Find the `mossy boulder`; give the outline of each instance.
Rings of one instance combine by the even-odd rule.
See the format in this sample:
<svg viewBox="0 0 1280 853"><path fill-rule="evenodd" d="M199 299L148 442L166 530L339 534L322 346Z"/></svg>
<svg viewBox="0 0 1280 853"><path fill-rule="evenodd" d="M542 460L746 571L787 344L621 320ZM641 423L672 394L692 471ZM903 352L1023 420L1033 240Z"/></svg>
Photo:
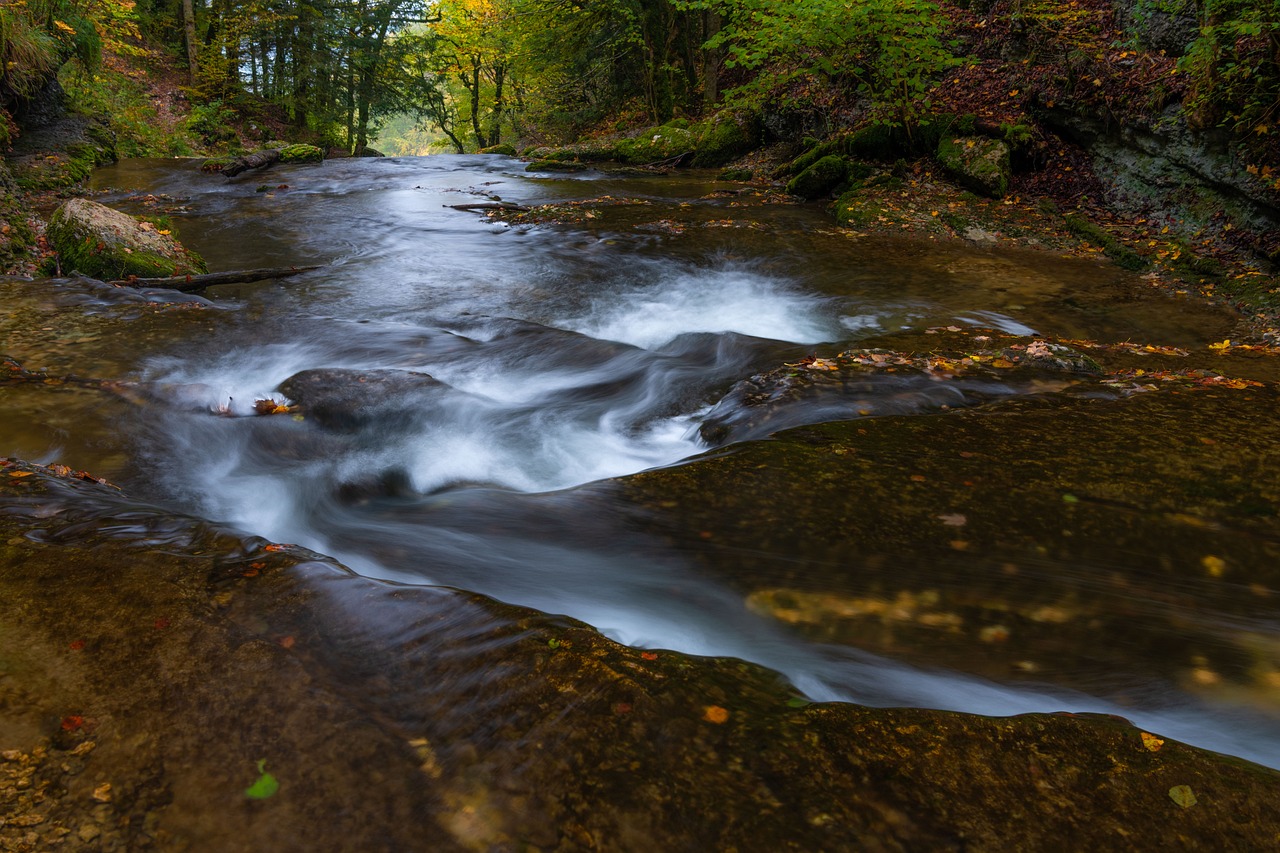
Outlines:
<svg viewBox="0 0 1280 853"><path fill-rule="evenodd" d="M696 150L698 146L698 138L689 129L665 125L646 129L635 136L617 141L616 150L617 159L630 164L639 165L653 163L673 158Z"/></svg>
<svg viewBox="0 0 1280 853"><path fill-rule="evenodd" d="M828 155L809 166L788 183L787 192L805 199L812 200L826 196L849 179L849 164L842 158L835 155Z"/></svg>
<svg viewBox="0 0 1280 853"><path fill-rule="evenodd" d="M739 110L727 110L718 113L699 127L700 133L692 166L697 167L714 167L723 166L759 147L762 137L760 116L752 112Z"/></svg>
<svg viewBox="0 0 1280 853"><path fill-rule="evenodd" d="M936 151L937 160L958 183L974 191L993 198L1002 198L1007 194L1012 176L1009 145L1005 141L976 136L945 136L939 141Z"/></svg>
<svg viewBox="0 0 1280 853"><path fill-rule="evenodd" d="M291 144L280 149L280 163L318 163L325 159L324 150L317 146L306 144Z"/></svg>
<svg viewBox="0 0 1280 853"><path fill-rule="evenodd" d="M730 168L723 171L716 177L720 180L738 182L748 182L752 180L754 176L753 171L748 169L736 169Z"/></svg>
<svg viewBox="0 0 1280 853"><path fill-rule="evenodd" d="M94 202L83 199L72 199L61 206L50 218L46 234L51 246L57 251L62 269L105 280L124 279L130 277L161 277L208 271L204 261L152 224Z"/></svg>
<svg viewBox="0 0 1280 853"><path fill-rule="evenodd" d="M484 154L489 154L515 157L517 153L515 147L508 143L505 143L482 148L477 153Z"/></svg>

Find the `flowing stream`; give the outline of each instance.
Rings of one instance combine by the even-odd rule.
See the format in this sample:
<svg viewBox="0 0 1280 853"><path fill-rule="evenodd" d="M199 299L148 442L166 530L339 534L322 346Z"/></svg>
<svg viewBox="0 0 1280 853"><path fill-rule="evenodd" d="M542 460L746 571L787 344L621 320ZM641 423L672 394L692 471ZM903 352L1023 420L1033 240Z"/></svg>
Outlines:
<svg viewBox="0 0 1280 853"><path fill-rule="evenodd" d="M41 370L129 382L130 400L70 389L55 402L39 389L7 389L0 453L95 471L143 499L332 555L362 574L401 583L446 585L580 619L627 644L749 659L777 670L812 698L1005 714L1060 710L1114 713L1173 737L1280 767L1280 626L1269 607L1278 528L1269 490L1246 525L1200 526L1191 545L1152 525L1127 539L1104 525L1061 547L1012 543L1004 554L913 547L909 529L888 554L841 531L886 531L919 514L973 527L981 513L1007 517L1012 540L1023 531L1019 494L1055 481L1055 465L1008 470L1009 486L958 514L943 498L972 476L958 469L936 493L906 490L879 503L874 521L813 526L790 508L804 483L771 477L808 452L814 432L714 447L699 432L705 417L739 380L799 359L893 339L922 348L935 327L1203 348L1232 330L1230 313L1158 295L1137 277L1094 262L838 232L818 206L781 203L705 176L527 175L523 163L499 157L439 156L330 162L223 179L185 161L126 161L96 173L101 201L134 211L168 209L184 241L218 270L321 263L321 270L286 280L226 286L156 309L77 280L0 283L13 310L5 353ZM863 389L861 406L842 414L815 404L775 427L817 428L829 420L942 425L877 457L875 476L888 481L975 446L949 446L945 427L964 410L1000 417L1006 405L1031 407L1021 428L1052 452L1056 433L1085 435L1082 399L1125 407L1121 394L1102 384L1073 392L1053 380L939 382L901 376ZM564 203L568 224L514 224L447 206L497 198L526 205ZM286 391L299 373L316 379L329 414L253 416L256 401L294 402ZM1047 665L1018 633L1017 620L1080 645L1080 661ZM1124 435L1080 449L1064 440L1060 450L1124 469ZM822 492L824 505L867 499L872 486L845 475ZM663 493L666 471L702 477L695 503ZM1113 579L1173 565L1155 597ZM1244 569L1221 582L1182 567L1213 557ZM1110 642L1097 625L1126 623L1133 645L1095 650ZM766 498L778 503L770 520L744 532L740 523ZM759 470L718 480L713 466L741 462ZM1055 521L1044 541L1066 541ZM803 477L838 477L819 465ZM975 589L998 590L974 605Z"/></svg>

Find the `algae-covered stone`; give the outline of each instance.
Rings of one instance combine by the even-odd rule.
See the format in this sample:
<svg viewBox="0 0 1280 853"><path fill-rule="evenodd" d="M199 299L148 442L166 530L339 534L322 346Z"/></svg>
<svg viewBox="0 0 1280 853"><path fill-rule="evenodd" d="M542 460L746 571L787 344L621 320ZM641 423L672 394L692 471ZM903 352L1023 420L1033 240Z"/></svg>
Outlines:
<svg viewBox="0 0 1280 853"><path fill-rule="evenodd" d="M719 112L701 126L701 134L697 141L697 148L692 165L696 167L711 167L722 166L760 146L761 138L761 125L759 116L751 112L736 110Z"/></svg>
<svg viewBox="0 0 1280 853"><path fill-rule="evenodd" d="M1000 198L1007 194L1011 180L1010 149L1005 141L973 136L944 137L939 141L936 153L938 161L959 183L968 188L994 198Z"/></svg>
<svg viewBox="0 0 1280 853"><path fill-rule="evenodd" d="M154 225L94 202L83 199L72 199L60 207L50 219L47 231L48 242L58 253L62 269L101 279L122 279L130 277L158 277L208 272L203 260L177 243L170 235L161 233Z"/></svg>
<svg viewBox="0 0 1280 853"><path fill-rule="evenodd" d="M516 156L517 152L514 146L508 143L505 143L482 148L477 153L484 154L491 154L507 156Z"/></svg>
<svg viewBox="0 0 1280 853"><path fill-rule="evenodd" d="M324 150L314 145L302 144L294 144L280 148L280 163L317 163L324 160Z"/></svg>
<svg viewBox="0 0 1280 853"><path fill-rule="evenodd" d="M616 150L618 159L634 165L647 164L669 159L693 151L697 148L697 138L690 130L667 125L648 129L633 137L621 140L617 143Z"/></svg>
<svg viewBox="0 0 1280 853"><path fill-rule="evenodd" d="M829 155L817 161L796 176L787 186L787 192L810 200L826 196L848 179L849 167L846 161L839 156Z"/></svg>

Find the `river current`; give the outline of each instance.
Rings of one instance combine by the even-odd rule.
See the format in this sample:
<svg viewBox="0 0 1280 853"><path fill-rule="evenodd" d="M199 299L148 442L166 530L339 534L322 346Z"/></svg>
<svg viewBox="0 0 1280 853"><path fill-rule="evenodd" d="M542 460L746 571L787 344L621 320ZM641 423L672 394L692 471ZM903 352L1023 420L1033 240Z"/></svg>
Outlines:
<svg viewBox="0 0 1280 853"><path fill-rule="evenodd" d="M742 500L768 498L772 478L705 479L696 514L675 498L641 499L627 486L632 475L757 457L763 473L787 458L787 436L716 447L702 438L702 420L737 382L763 370L891 338L921 342L936 328L1202 348L1231 332L1231 314L1154 294L1138 277L1089 261L861 235L837 230L819 206L782 203L703 176L529 175L520 161L497 157L439 156L326 162L223 179L188 161L125 161L95 174L100 201L132 211L167 210L183 240L217 270L319 264L319 270L289 279L212 288L196 306L153 312L74 280L57 280L36 296L27 283L6 283L6 300L40 318L57 340L40 346L12 334L6 351L31 367L131 383L133 399L105 401L87 391L54 406L31 391L9 390L0 453L93 470L145 500L332 555L361 574L398 583L445 585L583 620L621 643L737 657L775 668L812 699L942 708L997 715L1058 710L1115 713L1171 737L1280 767L1280 628L1255 580L1230 593L1260 601L1245 613L1196 591L1206 578L1168 580L1180 594L1152 605L1137 591L1116 593L1104 580L1144 568L1163 543L1125 540L1106 559L1108 528L1086 549L1023 548L1019 583L1044 591L1070 583L1078 610L985 599L983 625L947 611L961 590L1001 585L965 574L1010 565L1009 555L905 549L889 556L789 514L785 489L765 533L740 530ZM1056 384L985 381L954 390L895 381L874 388L844 418L940 420L974 407L998 417L1004 402L1062 409L1058 428L1070 432L1078 417ZM850 621L931 628L941 643L1015 646L1017 618L1090 640L1085 611L1100 621L1133 621L1133 648L1053 668L1016 649L987 666L874 631L841 631ZM254 417L256 401L292 402L280 385L302 371L411 376L410 382L327 423L286 415ZM563 203L567 223L519 224L449 206L497 199L528 205ZM877 458L877 475L913 475L920 465L962 449L928 439ZM1274 558L1273 514L1242 552L1244 561ZM927 515L971 528L984 509L941 505ZM1011 475L1011 492L1053 481L1049 468ZM838 419L815 406L785 426ZM892 526L914 516L905 490L902 510L875 523ZM838 486L851 503L869 487L851 478ZM1195 641L1160 639L1181 624ZM1226 647L1235 670L1214 663ZM1083 396L1118 398L1102 386Z"/></svg>

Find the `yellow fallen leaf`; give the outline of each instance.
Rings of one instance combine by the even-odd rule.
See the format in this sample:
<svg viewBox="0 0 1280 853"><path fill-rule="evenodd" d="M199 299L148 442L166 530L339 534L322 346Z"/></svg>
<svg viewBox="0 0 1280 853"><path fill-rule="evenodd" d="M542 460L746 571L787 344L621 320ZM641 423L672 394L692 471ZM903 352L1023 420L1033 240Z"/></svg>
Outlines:
<svg viewBox="0 0 1280 853"><path fill-rule="evenodd" d="M1144 747L1151 752L1158 752L1164 744L1164 740L1152 734L1145 732L1141 732L1141 739Z"/></svg>
<svg viewBox="0 0 1280 853"><path fill-rule="evenodd" d="M1213 343L1209 345L1209 348L1213 350L1224 350L1230 348L1231 344L1229 338L1218 343Z"/></svg>
<svg viewBox="0 0 1280 853"><path fill-rule="evenodd" d="M1226 562L1222 558L1212 555L1208 555L1202 558L1201 563L1209 575L1213 577L1221 577L1226 569Z"/></svg>
<svg viewBox="0 0 1280 853"><path fill-rule="evenodd" d="M1197 799L1194 793L1190 787L1186 785L1179 785L1171 788L1168 793L1171 799L1179 806L1185 809L1196 805Z"/></svg>
<svg viewBox="0 0 1280 853"><path fill-rule="evenodd" d="M723 724L728 721L730 715L728 710L720 706L715 705L706 706L702 720L716 724Z"/></svg>
<svg viewBox="0 0 1280 853"><path fill-rule="evenodd" d="M991 366L1000 369L1007 369L1015 367L1015 364L1003 358L997 358L991 361Z"/></svg>

